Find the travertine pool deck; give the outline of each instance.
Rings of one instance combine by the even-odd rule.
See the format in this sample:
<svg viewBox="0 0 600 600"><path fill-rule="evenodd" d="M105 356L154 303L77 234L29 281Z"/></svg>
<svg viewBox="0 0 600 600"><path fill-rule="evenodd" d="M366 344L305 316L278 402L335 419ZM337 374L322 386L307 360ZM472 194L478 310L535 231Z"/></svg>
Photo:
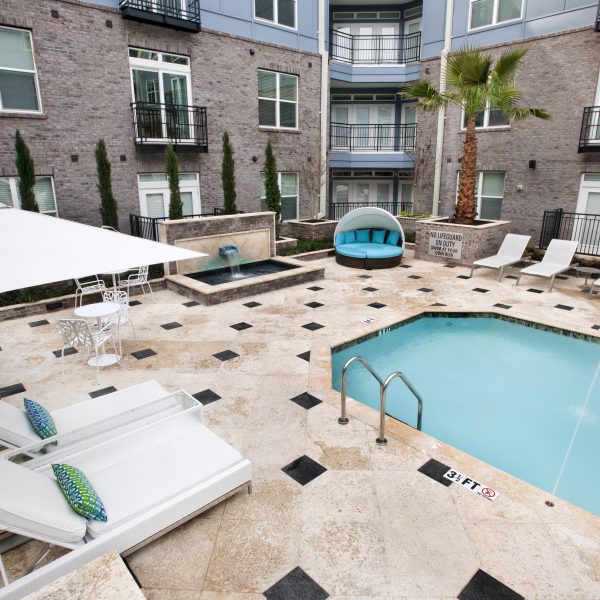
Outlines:
<svg viewBox="0 0 600 600"><path fill-rule="evenodd" d="M468 595L489 581L480 569L509 588L519 597L546 599L600 599L600 519L402 424L390 422L387 448L375 445L377 413L351 401L349 426L338 426L339 395L330 389L330 347L425 310L488 310L542 322L597 337L600 333L600 296L591 300L579 289L584 279L571 276L557 281L553 293L547 293L547 280L525 277L517 288L511 278L497 284L494 271L481 270L468 280L469 269L413 260L409 253L402 267L381 271L362 271L341 267L329 258L311 264L325 267L325 279L214 306L184 306L190 300L169 291L157 292L155 305L147 295L130 312L139 339L136 345L127 325L124 329L124 358L119 365L102 369L100 386L80 353L65 358L65 384L60 384L60 360L52 354L62 346L55 321L73 315L70 309L48 315L49 324L30 326L42 317L32 317L0 323L0 388L22 383L27 391L4 398L18 405L25 394L54 410L112 386L118 389L153 378L169 390L184 389L203 400L206 423L253 462L253 495L239 494L126 558L148 600L245 600L272 599L397 600L501 597ZM417 470L434 458L496 488L501 495L492 503L455 485L447 486ZM328 469L303 486L281 469L305 455ZM19 574L25 556L37 553L34 541L4 556L10 575ZM312 585L296 570L285 592L275 584L299 566L319 587ZM239 356L223 361L212 355L229 350ZM148 349L155 353L139 360L130 353ZM359 323L368 317L376 317L370 325ZM589 480L600 489L596 473ZM323 402L313 405L307 393Z"/></svg>

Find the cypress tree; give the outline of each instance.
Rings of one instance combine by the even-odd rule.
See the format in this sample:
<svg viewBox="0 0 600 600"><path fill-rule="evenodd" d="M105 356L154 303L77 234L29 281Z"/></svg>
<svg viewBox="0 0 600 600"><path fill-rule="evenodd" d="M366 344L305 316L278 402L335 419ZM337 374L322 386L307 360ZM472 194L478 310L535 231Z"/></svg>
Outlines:
<svg viewBox="0 0 600 600"><path fill-rule="evenodd" d="M233 148L227 131L224 131L222 138L223 157L222 164L222 182L224 198L224 210L225 214L236 214L237 210L236 205L235 174L235 164L233 156Z"/></svg>
<svg viewBox="0 0 600 600"><path fill-rule="evenodd" d="M165 156L166 168L166 173L170 192L169 215L169 219L179 219L183 218L183 204L181 199L179 171L178 159L171 143L167 147Z"/></svg>
<svg viewBox="0 0 600 600"><path fill-rule="evenodd" d="M21 209L34 212L39 212L39 207L35 198L34 188L35 184L35 174L34 163L27 146L18 129L16 130L15 143L16 158L15 162L19 179L18 184L20 199Z"/></svg>
<svg viewBox="0 0 600 600"><path fill-rule="evenodd" d="M278 180L276 161L270 139L265 150L265 163L264 167L265 175L265 180L266 202L268 210L272 211L276 213L276 231L277 237L279 237L281 206L281 195Z"/></svg>
<svg viewBox="0 0 600 600"><path fill-rule="evenodd" d="M118 225L117 204L112 191L111 170L111 164L108 158L105 141L99 138L95 148L95 152L98 180L97 186L100 196L100 211L103 225L109 226L117 230L119 229Z"/></svg>

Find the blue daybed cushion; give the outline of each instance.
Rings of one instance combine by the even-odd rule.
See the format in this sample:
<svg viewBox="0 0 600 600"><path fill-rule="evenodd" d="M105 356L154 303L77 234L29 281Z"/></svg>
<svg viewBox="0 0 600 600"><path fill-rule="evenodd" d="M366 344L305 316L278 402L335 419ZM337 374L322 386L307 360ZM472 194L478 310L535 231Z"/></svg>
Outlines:
<svg viewBox="0 0 600 600"><path fill-rule="evenodd" d="M342 233L338 233L335 237L335 241L334 242L336 247L345 243L345 232L340 232Z"/></svg>
<svg viewBox="0 0 600 600"><path fill-rule="evenodd" d="M377 244L383 244L385 239L386 231L387 230L374 230L373 232L372 243Z"/></svg>
<svg viewBox="0 0 600 600"><path fill-rule="evenodd" d="M341 255L350 257L355 258L367 258L367 246L370 244L364 244L353 242L355 243L344 244L340 246L336 247L336 252Z"/></svg>
<svg viewBox="0 0 600 600"><path fill-rule="evenodd" d="M400 233L397 231L390 231L390 232L387 239L385 243L389 245L396 246L400 238Z"/></svg>
<svg viewBox="0 0 600 600"><path fill-rule="evenodd" d="M393 246L386 244L369 244L367 250L367 254L366 258L371 259L391 258L392 257L402 256L403 252L403 248L397 246Z"/></svg>
<svg viewBox="0 0 600 600"><path fill-rule="evenodd" d="M346 244L351 243L356 241L356 232L352 230L344 232L345 239L344 242Z"/></svg>
<svg viewBox="0 0 600 600"><path fill-rule="evenodd" d="M370 241L370 231L371 230L367 229L356 230L356 241L360 243L369 243Z"/></svg>

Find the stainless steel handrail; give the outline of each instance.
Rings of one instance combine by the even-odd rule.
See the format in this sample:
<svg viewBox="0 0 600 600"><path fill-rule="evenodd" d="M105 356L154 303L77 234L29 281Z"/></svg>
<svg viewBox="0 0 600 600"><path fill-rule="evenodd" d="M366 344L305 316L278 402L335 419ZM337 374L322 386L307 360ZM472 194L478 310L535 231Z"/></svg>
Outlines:
<svg viewBox="0 0 600 600"><path fill-rule="evenodd" d="M341 376L341 414L338 423L344 425L349 423L346 407L346 374L348 369L354 362L358 361L377 381L380 387L380 419L379 436L376 440L377 445L387 445L387 440L385 437L385 409L387 390L390 383L397 377L401 379L406 386L416 398L418 403L417 430L422 430L422 399L420 395L413 386L403 372L399 371L392 372L384 381L370 365L365 359L357 355L350 358L343 366Z"/></svg>

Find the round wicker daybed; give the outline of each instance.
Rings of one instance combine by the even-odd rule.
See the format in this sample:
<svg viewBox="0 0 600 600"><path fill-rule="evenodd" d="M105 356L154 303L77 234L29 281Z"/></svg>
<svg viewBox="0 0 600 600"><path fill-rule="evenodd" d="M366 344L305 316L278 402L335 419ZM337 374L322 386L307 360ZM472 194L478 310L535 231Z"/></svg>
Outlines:
<svg viewBox="0 0 600 600"><path fill-rule="evenodd" d="M375 207L363 207L351 211L341 218L334 232L334 239L336 262L344 266L365 269L375 269L395 267L400 264L405 242L402 227L396 218L386 210Z"/></svg>

